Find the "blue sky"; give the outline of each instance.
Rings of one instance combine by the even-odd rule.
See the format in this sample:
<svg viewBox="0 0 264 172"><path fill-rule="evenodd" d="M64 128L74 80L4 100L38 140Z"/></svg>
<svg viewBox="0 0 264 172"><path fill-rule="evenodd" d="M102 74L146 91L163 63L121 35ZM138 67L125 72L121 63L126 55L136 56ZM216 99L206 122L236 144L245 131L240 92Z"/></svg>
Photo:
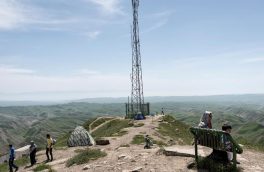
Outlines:
<svg viewBox="0 0 264 172"><path fill-rule="evenodd" d="M130 95L131 48L130 29L132 18L131 0L0 0L0 100L52 100L75 99L93 97L124 97ZM140 34L144 87L145 96L178 96L257 93L264 93L264 21L263 0L198 0L141 0L139 10Z"/></svg>

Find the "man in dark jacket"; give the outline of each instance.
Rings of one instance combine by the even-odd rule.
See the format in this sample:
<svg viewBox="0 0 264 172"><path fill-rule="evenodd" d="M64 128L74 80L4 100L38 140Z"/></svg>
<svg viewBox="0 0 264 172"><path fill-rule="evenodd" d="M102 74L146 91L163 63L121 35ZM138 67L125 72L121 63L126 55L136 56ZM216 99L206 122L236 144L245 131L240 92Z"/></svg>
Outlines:
<svg viewBox="0 0 264 172"><path fill-rule="evenodd" d="M31 141L29 150L30 154L31 167L32 166L36 163L36 157L35 159L36 155L37 147L35 143L33 142L35 141Z"/></svg>
<svg viewBox="0 0 264 172"><path fill-rule="evenodd" d="M9 148L9 171L12 172L13 172L13 168L17 169L15 171L15 172L18 171L18 167L14 164L15 154L15 149L14 148L10 143Z"/></svg>

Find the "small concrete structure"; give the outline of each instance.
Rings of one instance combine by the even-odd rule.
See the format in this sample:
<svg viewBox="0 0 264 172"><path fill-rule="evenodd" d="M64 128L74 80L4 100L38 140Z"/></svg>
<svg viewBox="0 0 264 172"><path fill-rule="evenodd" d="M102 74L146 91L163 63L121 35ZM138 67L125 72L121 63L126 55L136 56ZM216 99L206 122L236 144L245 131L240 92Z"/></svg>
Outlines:
<svg viewBox="0 0 264 172"><path fill-rule="evenodd" d="M15 152L16 159L26 156L30 155L29 154L29 149L30 145L26 145L26 146L16 149ZM7 154L0 157L0 164L8 161L9 159L9 154Z"/></svg>
<svg viewBox="0 0 264 172"><path fill-rule="evenodd" d="M164 150L164 154L167 156L174 156L191 157L195 157L195 152L192 146L186 146L174 145L176 146L165 147ZM209 152L212 152L212 149L204 147L201 147L201 151L199 153L200 156L205 156L211 153Z"/></svg>

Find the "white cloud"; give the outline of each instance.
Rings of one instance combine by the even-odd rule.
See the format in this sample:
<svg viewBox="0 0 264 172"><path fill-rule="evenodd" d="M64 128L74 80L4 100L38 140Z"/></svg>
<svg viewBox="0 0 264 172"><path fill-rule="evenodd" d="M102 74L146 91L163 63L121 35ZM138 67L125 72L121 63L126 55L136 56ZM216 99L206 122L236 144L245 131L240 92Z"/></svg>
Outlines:
<svg viewBox="0 0 264 172"><path fill-rule="evenodd" d="M34 71L29 69L19 68L11 66L5 65L0 65L0 74L1 76L8 75L26 75L33 74L36 72Z"/></svg>
<svg viewBox="0 0 264 172"><path fill-rule="evenodd" d="M109 16L114 16L124 14L121 7L120 0L80 0L76 2L83 6L80 2L85 1L86 7L84 6L84 8L88 7L87 2L91 3L95 5L99 8L101 15L95 15L89 12L89 10L85 11L75 11L75 9L71 7L73 2L60 1L62 6L67 4L67 8L59 8L55 6L51 8L48 8L44 6L40 6L33 1L25 0L0 0L0 31L20 30L25 31L32 30L55 31L62 31L73 32L78 34L82 33L88 29L89 33L88 31L85 35L92 39L96 38L102 32L98 31L93 31L94 29L99 27L101 28L108 24L120 24L121 20L109 19Z"/></svg>
<svg viewBox="0 0 264 172"><path fill-rule="evenodd" d="M89 97L123 97L130 94L130 82L129 77L125 74L102 73L102 72L90 69L81 69L72 72L72 75L57 76L39 75L38 72L31 69L16 67L12 66L0 65L0 100L42 100L75 99ZM194 67L190 68L182 66L173 67L174 63L170 61L171 65L167 64L162 70L157 70L151 71L147 68L143 74L144 84L144 90L145 96L186 95L202 95L225 94L254 93L263 92L264 82L260 75L252 75L252 73L240 73L239 71L236 73L222 70L208 73L207 69L201 69L198 72ZM192 63L193 59L188 60L180 60L176 63L178 64ZM184 71L184 76L181 72Z"/></svg>
<svg viewBox="0 0 264 172"><path fill-rule="evenodd" d="M85 0L92 3L98 6L103 13L108 14L115 14L124 15L124 11L123 13L122 8L120 4L120 0Z"/></svg>
<svg viewBox="0 0 264 172"><path fill-rule="evenodd" d="M124 93L129 93L129 79L127 76L116 74L107 74L96 71L86 69L82 69L78 71L72 73L72 75L66 76L58 76L54 75L50 76L46 75L40 75L36 72L30 69L18 68L9 66L1 65L0 68L0 89L1 99L9 99L9 96L12 96L13 100L19 98L19 95L25 95L23 98L30 100L35 99L41 99L45 98L50 100L54 98L59 99L67 99L71 97L71 99L78 98L86 93L87 97L106 96L113 96L117 95L121 96L123 92ZM36 95L42 95L37 98ZM79 97L75 97L77 94ZM50 95L46 96L45 94Z"/></svg>
<svg viewBox="0 0 264 172"><path fill-rule="evenodd" d="M141 18L145 21L151 22L152 25L146 29L141 32L143 33L147 33L155 30L160 28L164 26L169 22L169 18L173 15L174 11L170 10L165 10L167 11L162 11L150 14L145 17L143 17Z"/></svg>
<svg viewBox="0 0 264 172"><path fill-rule="evenodd" d="M102 33L99 31L93 31L91 32L87 32L82 35L86 36L91 39L95 39Z"/></svg>
<svg viewBox="0 0 264 172"><path fill-rule="evenodd" d="M162 11L150 14L146 16L143 16L143 19L151 19L156 18L154 19L159 18L167 18L174 14L174 11L172 10L164 10L166 11Z"/></svg>
<svg viewBox="0 0 264 172"><path fill-rule="evenodd" d="M92 70L86 69L80 69L82 70L78 70L76 74L79 75L95 75L100 74L100 72Z"/></svg>
<svg viewBox="0 0 264 172"><path fill-rule="evenodd" d="M41 7L35 6L28 1L10 0L0 0L0 30L11 30L16 29L27 28L26 26L30 25L32 29L33 28L47 28L52 29L52 27L56 27L63 25L81 22L79 19L72 17L68 17L61 14L59 12L49 11L49 9L45 9Z"/></svg>
<svg viewBox="0 0 264 172"><path fill-rule="evenodd" d="M155 24L141 32L144 33L148 33L154 30L158 29L162 27L168 23L168 19L164 19L162 20L155 23Z"/></svg>
<svg viewBox="0 0 264 172"><path fill-rule="evenodd" d="M12 29L16 27L20 24L26 21L27 19L26 11L25 7L21 5L18 1L14 0L1 0L0 3L1 10L0 11L0 29L5 29L3 30Z"/></svg>
<svg viewBox="0 0 264 172"><path fill-rule="evenodd" d="M264 57L258 57L256 58L249 58L243 59L243 61L241 62L246 63L251 63L264 62Z"/></svg>

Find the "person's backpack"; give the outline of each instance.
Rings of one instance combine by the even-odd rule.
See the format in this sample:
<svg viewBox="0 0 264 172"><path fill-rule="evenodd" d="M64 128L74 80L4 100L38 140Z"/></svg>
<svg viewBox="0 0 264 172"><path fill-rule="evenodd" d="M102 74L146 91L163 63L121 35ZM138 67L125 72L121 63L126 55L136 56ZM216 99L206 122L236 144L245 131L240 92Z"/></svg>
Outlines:
<svg viewBox="0 0 264 172"><path fill-rule="evenodd" d="M55 145L57 141L57 140L52 138L52 145Z"/></svg>

